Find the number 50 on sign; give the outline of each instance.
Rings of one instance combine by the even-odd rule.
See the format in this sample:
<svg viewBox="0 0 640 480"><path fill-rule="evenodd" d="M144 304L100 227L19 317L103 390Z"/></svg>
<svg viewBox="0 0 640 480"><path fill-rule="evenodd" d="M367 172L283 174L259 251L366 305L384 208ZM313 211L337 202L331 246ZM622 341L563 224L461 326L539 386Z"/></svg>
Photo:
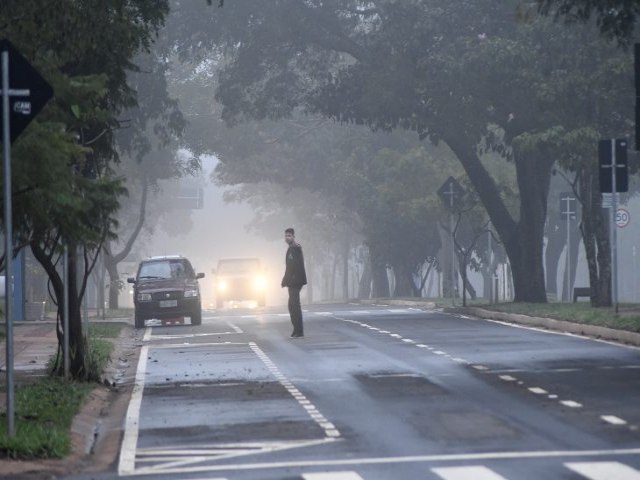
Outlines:
<svg viewBox="0 0 640 480"><path fill-rule="evenodd" d="M626 227L630 222L631 217L629 211L623 208L619 208L616 212L616 223L617 227L622 228Z"/></svg>

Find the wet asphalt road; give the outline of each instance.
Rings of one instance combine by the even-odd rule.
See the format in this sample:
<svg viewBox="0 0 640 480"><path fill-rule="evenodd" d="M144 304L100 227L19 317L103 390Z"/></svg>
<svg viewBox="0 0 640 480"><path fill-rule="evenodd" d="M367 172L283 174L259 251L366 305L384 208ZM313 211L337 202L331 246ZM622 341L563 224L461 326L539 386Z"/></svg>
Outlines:
<svg viewBox="0 0 640 480"><path fill-rule="evenodd" d="M302 479L310 480L405 479L485 480L593 479L598 480L640 480L640 350L566 335L555 334L430 311L385 306L325 305L309 307L305 315L305 339L290 339L291 324L282 309L234 310L203 313L203 326L167 326L147 328L119 464L120 476L166 479ZM76 478L116 478L117 472L102 475Z"/></svg>

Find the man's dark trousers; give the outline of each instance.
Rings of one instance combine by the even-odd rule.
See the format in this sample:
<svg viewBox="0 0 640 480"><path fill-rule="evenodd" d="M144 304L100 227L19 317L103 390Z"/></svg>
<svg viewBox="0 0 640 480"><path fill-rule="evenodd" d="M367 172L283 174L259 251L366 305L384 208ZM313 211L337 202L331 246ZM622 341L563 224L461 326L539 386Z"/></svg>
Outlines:
<svg viewBox="0 0 640 480"><path fill-rule="evenodd" d="M289 296L288 307L291 319L293 326L293 336L303 336L303 321L300 297L301 287L288 287Z"/></svg>

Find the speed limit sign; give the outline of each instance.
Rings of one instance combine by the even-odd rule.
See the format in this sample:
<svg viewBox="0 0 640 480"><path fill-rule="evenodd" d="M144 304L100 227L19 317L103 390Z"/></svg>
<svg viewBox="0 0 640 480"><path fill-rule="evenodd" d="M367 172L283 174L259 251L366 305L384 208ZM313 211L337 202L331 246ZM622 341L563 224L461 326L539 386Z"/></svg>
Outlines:
<svg viewBox="0 0 640 480"><path fill-rule="evenodd" d="M626 227L630 222L631 217L629 211L623 208L619 208L616 212L616 223L617 227L622 228Z"/></svg>

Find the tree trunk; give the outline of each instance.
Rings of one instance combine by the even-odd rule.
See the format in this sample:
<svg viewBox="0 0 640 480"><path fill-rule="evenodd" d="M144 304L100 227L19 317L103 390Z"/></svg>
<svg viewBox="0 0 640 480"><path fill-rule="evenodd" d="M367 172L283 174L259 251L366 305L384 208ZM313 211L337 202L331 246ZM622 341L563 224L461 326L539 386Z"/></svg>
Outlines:
<svg viewBox="0 0 640 480"><path fill-rule="evenodd" d="M69 332L62 331L62 323L65 301L63 280L57 271L51 257L50 258L35 240L31 244L31 249L35 257L45 270L51 280L52 287L56 298L59 322L58 331L59 350L62 350L63 335L68 335L69 341L70 363L70 375L77 380L87 380L85 341L82 329L82 325L80 288L78 284L77 259L77 247L72 244L68 246L69 304ZM57 372L62 374L62 364L59 362Z"/></svg>
<svg viewBox="0 0 640 480"><path fill-rule="evenodd" d="M82 329L82 317L81 313L82 299L79 294L80 290L78 283L78 266L77 257L78 253L76 244L70 244L68 248L69 298L69 336L70 358L70 374L75 379L87 379L87 374L85 352L85 340Z"/></svg>
<svg viewBox="0 0 640 480"><path fill-rule="evenodd" d="M452 270L452 267L451 233L441 225L437 232L439 232L441 239L441 247L438 253L438 262L441 267L442 279L442 296L445 298L459 298L459 292L457 279L458 275L456 262L454 262Z"/></svg>
<svg viewBox="0 0 640 480"><path fill-rule="evenodd" d="M520 217L517 222L513 219L501 197L500 192L495 182L482 163L474 145L468 144L461 138L449 138L445 139L460 161L488 213L495 228L503 243L511 264L514 284L514 301L543 303L547 301L546 297L543 258L544 225L546 220L548 194L552 168L554 161L546 158L517 155L515 161L520 198Z"/></svg>
<svg viewBox="0 0 640 480"><path fill-rule="evenodd" d="M338 255L334 255L333 258L331 274L330 291L330 299L333 300L336 298L335 289L336 283L336 279L338 267L339 258Z"/></svg>
<svg viewBox="0 0 640 480"><path fill-rule="evenodd" d="M387 273L387 266L385 261L378 253L377 249L370 245L369 250L371 262L372 274L372 296L375 298L386 298L390 297L390 291Z"/></svg>
<svg viewBox="0 0 640 480"><path fill-rule="evenodd" d="M543 260L544 227L547 215L547 203L550 184L551 170L554 162L538 157L522 156L515 160L520 196L520 217L515 234L505 245L510 261L514 286L514 302L523 302L546 303L545 276Z"/></svg>
<svg viewBox="0 0 640 480"><path fill-rule="evenodd" d="M343 246L343 252L342 256L343 260L343 295L342 295L345 300L349 300L349 264L350 246L348 238L345 238L345 242Z"/></svg>
<svg viewBox="0 0 640 480"><path fill-rule="evenodd" d="M369 299L371 296L372 268L371 270L371 260L369 254L364 262L364 266L362 274L359 280L358 291L358 299Z"/></svg>
<svg viewBox="0 0 640 480"><path fill-rule="evenodd" d="M105 244L104 262L110 278L109 289L109 309L115 309L119 308L119 294L124 284L120 280L118 270L118 264L123 261L130 252L144 224L146 214L146 210L148 191L148 183L143 178L143 186L138 220L135 227L122 250L116 254L112 253L109 243Z"/></svg>
<svg viewBox="0 0 640 480"><path fill-rule="evenodd" d="M414 296L415 289L415 285L411 276L411 270L403 265L395 265L393 269L396 282L395 283L394 297L410 297Z"/></svg>
<svg viewBox="0 0 640 480"><path fill-rule="evenodd" d="M119 294L123 284L119 277L118 266L119 262L115 261L114 257L107 252L104 253L104 264L109 276L109 294L108 301L109 309L113 310L119 308Z"/></svg>
<svg viewBox="0 0 640 480"><path fill-rule="evenodd" d="M468 274L464 274L464 279L465 291L468 292L471 299L474 300L477 298L477 294L476 290L471 283L468 278Z"/></svg>
<svg viewBox="0 0 640 480"><path fill-rule="evenodd" d="M579 197L582 204L582 212L580 228L587 259L591 292L591 305L597 307L612 306L610 248L608 223L605 218L601 204L601 194L599 190L598 177L594 172L595 166L582 168L578 173L579 179L578 185Z"/></svg>

